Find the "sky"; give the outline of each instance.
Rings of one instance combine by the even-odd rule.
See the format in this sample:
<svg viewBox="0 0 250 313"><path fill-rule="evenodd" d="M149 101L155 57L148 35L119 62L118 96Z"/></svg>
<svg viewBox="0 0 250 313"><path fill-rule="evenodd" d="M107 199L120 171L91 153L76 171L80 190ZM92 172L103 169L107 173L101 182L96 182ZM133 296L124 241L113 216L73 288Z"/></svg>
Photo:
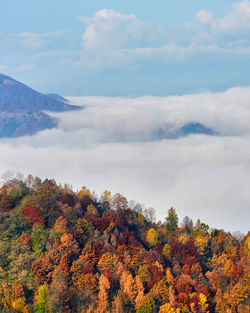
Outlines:
<svg viewBox="0 0 250 313"><path fill-rule="evenodd" d="M107 188L114 194L118 191L129 199L156 209L157 219L164 220L170 207L175 207L181 221L186 214L195 220L199 218L212 227L223 228L227 231L241 231L246 233L249 229L250 211L250 58L250 1L210 0L104 1L66 1L0 0L0 72L10 76L43 93L57 93L67 97L71 103L83 106L82 111L61 113L47 113L58 119L58 127L50 130L44 130L33 136L0 140L0 174L9 171L37 175L43 178L55 178L58 182L71 184L75 190L85 185L100 195ZM194 135L173 140L159 138L155 135L158 131L169 127L178 128L190 122L197 122L214 130L216 136Z"/></svg>
<svg viewBox="0 0 250 313"><path fill-rule="evenodd" d="M195 0L187 1L183 0L169 1L162 0L152 1L144 0L130 1L90 1L74 0L74 3L64 0L44 1L40 2L29 0L0 0L0 72L11 76L42 92L53 92L68 96L138 96L145 95L162 96L200 92L205 90L214 91L222 91L235 86L247 86L250 81L249 43L250 21L250 4L248 0L239 1L225 0Z"/></svg>

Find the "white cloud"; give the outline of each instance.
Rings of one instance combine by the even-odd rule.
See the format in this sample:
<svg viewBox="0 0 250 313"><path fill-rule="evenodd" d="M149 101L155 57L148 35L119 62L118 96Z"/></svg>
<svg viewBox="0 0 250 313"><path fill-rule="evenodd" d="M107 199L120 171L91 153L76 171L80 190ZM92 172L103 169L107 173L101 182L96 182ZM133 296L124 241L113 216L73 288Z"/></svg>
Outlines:
<svg viewBox="0 0 250 313"><path fill-rule="evenodd" d="M213 32L225 32L233 34L238 33L242 33L249 32L250 28L250 3L248 0L244 0L233 5L229 13L225 17L216 19L211 12L206 11L202 10L198 12L197 16L197 20L204 24L208 24Z"/></svg>
<svg viewBox="0 0 250 313"><path fill-rule="evenodd" d="M59 128L41 132L34 136L0 141L0 174L9 169L16 172L30 173L44 177L56 178L60 182L72 183L76 189L85 184L99 193L108 187L113 193L119 192L130 198L156 208L158 217L163 220L170 206L175 206L181 219L185 214L195 219L200 218L211 226L224 228L231 231L240 230L247 232L249 225L250 185L249 181L250 169L250 107L249 103L250 87L231 89L223 93L205 93L194 95L177 96L164 98L156 97L127 98L93 97L71 98L73 102L86 106L83 111L63 113L57 115L60 119ZM231 136L213 137L199 135L173 140L150 140L150 133L167 122L179 124L194 120L202 122Z"/></svg>
<svg viewBox="0 0 250 313"><path fill-rule="evenodd" d="M137 66L141 63L153 62L156 64L173 63L181 63L187 61L188 58L193 58L197 55L213 54L215 53L229 55L249 54L250 43L249 39L250 23L250 1L244 0L233 5L231 9L227 15L221 18L215 18L212 13L201 9L196 16L198 23L192 22L186 24L179 28L171 27L168 29L159 29L140 20L134 15L129 15L114 11L105 9L96 12L92 18L83 17L79 19L88 25L83 35L84 50L79 64L86 66L103 68L108 67Z"/></svg>
<svg viewBox="0 0 250 313"><path fill-rule="evenodd" d="M173 127L179 127L191 121L199 122L213 129L220 134L230 136L238 136L250 134L250 105L248 100L250 97L250 87L236 87L221 93L216 93L206 92L194 95L172 96L163 98L147 96L136 98L88 97L72 97L68 98L74 103L81 104L86 107L81 114L73 112L66 115L55 114L53 115L60 117L59 127L65 130L73 130L83 128L88 129L94 129L103 133L108 132L108 138L115 136L120 139L123 137L128 138L136 136L142 140L152 139L151 135L160 128L164 128L167 125L173 125Z"/></svg>
<svg viewBox="0 0 250 313"><path fill-rule="evenodd" d="M81 19L83 22L88 24L87 28L83 35L83 39L84 45L87 49L110 49L133 48L143 46L147 43L152 42L154 36L153 31L153 27L150 25L137 19L135 15L124 14L111 10L106 9L102 9L94 14L92 19L83 17Z"/></svg>
<svg viewBox="0 0 250 313"><path fill-rule="evenodd" d="M91 17L84 17L78 18L85 24L84 32L81 38L78 32L71 30L66 31L60 30L38 34L30 32L26 32L19 34L6 34L0 33L0 51L4 52L1 63L7 66L9 73L14 76L21 77L17 69L28 64L34 64L33 77L39 77L39 80L43 79L45 70L49 77L55 76L58 82L55 88L59 90L61 86L69 88L65 77L70 77L76 86L72 94L78 89L77 94L85 93L94 94L93 90L102 90L98 93L104 95L106 90L110 89L102 86L109 83L114 85L114 94L129 94L121 86L126 76L135 87L131 93L135 94L152 93L157 94L154 80L159 79L161 87L165 80L171 82L167 93L178 90L178 85L188 86L185 90L198 90L205 87L211 89L218 88L222 89L237 84L250 83L245 69L249 66L250 42L249 1L243 0L232 6L230 11L223 17L217 18L210 12L203 10L199 11L193 21L176 26L160 29L139 19L133 14L127 14L106 9L99 10ZM100 77L104 75L104 71L111 71L109 79L102 84ZM191 87L186 78L193 74L195 87ZM41 84L42 88L52 86L47 77ZM205 78L202 72L207 63L209 68ZM89 79L85 82L85 76L89 75ZM186 81L179 83L184 76ZM112 94L112 91L107 91L106 94ZM226 69L228 75L222 73ZM243 79L239 81L241 72ZM176 72L180 73L178 78Z"/></svg>
<svg viewBox="0 0 250 313"><path fill-rule="evenodd" d="M212 13L204 10L200 10L197 14L197 16L196 16L198 21L205 24L209 24L211 25L213 23L214 19L214 17Z"/></svg>
<svg viewBox="0 0 250 313"><path fill-rule="evenodd" d="M50 44L55 40L59 38L63 35L63 31L59 30L55 30L50 32L38 34L38 33L25 32L21 33L18 35L21 40L22 44L27 48L32 49L39 49L49 45Z"/></svg>

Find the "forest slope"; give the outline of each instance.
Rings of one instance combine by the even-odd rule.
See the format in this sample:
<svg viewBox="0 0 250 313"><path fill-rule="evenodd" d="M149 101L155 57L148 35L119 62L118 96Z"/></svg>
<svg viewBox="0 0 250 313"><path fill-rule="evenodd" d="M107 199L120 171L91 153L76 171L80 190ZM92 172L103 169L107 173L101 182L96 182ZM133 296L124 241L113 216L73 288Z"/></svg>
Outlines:
<svg viewBox="0 0 250 313"><path fill-rule="evenodd" d="M250 234L241 237L217 229L213 229L198 220L195 224L187 216L180 225L174 208L168 209L165 222L154 223L154 210L143 208L140 204L132 202L128 204L127 199L120 194L111 195L110 191L105 191L99 198L84 186L79 192L74 192L67 186L58 186L54 180L42 180L30 176L24 180L14 178L6 182L0 190L0 312L90 312L109 313L116 312L135 312L139 313L164 312L178 313L183 312L214 312L223 313L249 312L249 272Z"/></svg>

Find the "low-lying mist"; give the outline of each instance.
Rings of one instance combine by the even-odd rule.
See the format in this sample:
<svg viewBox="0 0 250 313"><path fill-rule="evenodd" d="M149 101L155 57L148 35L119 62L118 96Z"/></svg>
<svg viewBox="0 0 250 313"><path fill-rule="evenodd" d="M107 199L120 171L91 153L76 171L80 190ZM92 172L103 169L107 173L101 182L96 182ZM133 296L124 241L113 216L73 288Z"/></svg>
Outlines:
<svg viewBox="0 0 250 313"><path fill-rule="evenodd" d="M112 193L118 192L147 206L155 207L158 219L163 220L171 206L175 207L181 220L186 214L195 220L199 218L212 227L219 227L232 232L238 230L247 232L249 227L250 183L250 87L241 87L228 90L223 93L212 93L206 92L195 95L175 96L165 98L146 96L138 98L78 97L69 97L71 103L84 106L83 110L64 113L49 113L58 119L58 128L43 131L33 136L0 140L0 173L10 170L16 172L21 172L25 175L30 173L42 177L54 178L59 182L72 184L75 190L85 184L99 194L106 189L110 189ZM159 131L173 131L190 122L200 123L214 131L218 135L212 136L197 134L172 140L158 137Z"/></svg>

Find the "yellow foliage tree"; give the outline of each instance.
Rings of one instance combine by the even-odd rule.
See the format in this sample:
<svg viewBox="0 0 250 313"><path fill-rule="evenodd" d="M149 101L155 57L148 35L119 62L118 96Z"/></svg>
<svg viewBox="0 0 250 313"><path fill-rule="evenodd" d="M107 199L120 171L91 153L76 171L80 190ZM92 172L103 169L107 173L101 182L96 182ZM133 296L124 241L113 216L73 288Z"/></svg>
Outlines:
<svg viewBox="0 0 250 313"><path fill-rule="evenodd" d="M93 195L89 189L85 186L81 187L83 188L78 192L78 198L81 199L85 196L89 197L91 200L93 197Z"/></svg>
<svg viewBox="0 0 250 313"><path fill-rule="evenodd" d="M141 304L138 308L136 312L137 313L151 313L155 311L156 307L154 299L148 295L146 296L145 296Z"/></svg>
<svg viewBox="0 0 250 313"><path fill-rule="evenodd" d="M20 312L24 312L24 309L26 305L24 299L20 298L16 299L12 304L12 308L13 307L15 311Z"/></svg>
<svg viewBox="0 0 250 313"><path fill-rule="evenodd" d="M202 234L198 234L195 239L195 244L201 254L203 254L206 246L207 246L209 240L209 236L204 235Z"/></svg>
<svg viewBox="0 0 250 313"><path fill-rule="evenodd" d="M250 255L250 232L246 239L244 246L246 252L249 257Z"/></svg>
<svg viewBox="0 0 250 313"><path fill-rule="evenodd" d="M159 313L179 313L181 312L179 308L178 307L175 311L174 307L173 309L169 303L167 303L163 305L160 307L160 309Z"/></svg>
<svg viewBox="0 0 250 313"><path fill-rule="evenodd" d="M152 228L148 230L147 234L146 239L149 244L153 246L156 246L158 242L158 235L157 231L153 228Z"/></svg>
<svg viewBox="0 0 250 313"><path fill-rule="evenodd" d="M162 300L167 299L169 292L168 288L166 284L166 279L163 279L158 282L154 284L154 285L150 291L150 294L153 296L160 296Z"/></svg>
<svg viewBox="0 0 250 313"><path fill-rule="evenodd" d="M149 278L150 273L149 272L148 266L145 264L144 264L140 266L138 270L138 277L142 279L143 282L147 282Z"/></svg>
<svg viewBox="0 0 250 313"><path fill-rule="evenodd" d="M172 269L168 268L166 270L166 279L168 284L171 285L173 282L174 278L171 272L171 270Z"/></svg>
<svg viewBox="0 0 250 313"><path fill-rule="evenodd" d="M98 216L99 214L99 213L96 207L92 204L91 204L87 206L87 212L94 215L94 216Z"/></svg>
<svg viewBox="0 0 250 313"><path fill-rule="evenodd" d="M116 255L108 252L104 254L103 254L98 264L99 269L103 271L109 271L111 273L115 273L117 271L118 265L118 259Z"/></svg>
<svg viewBox="0 0 250 313"><path fill-rule="evenodd" d="M170 245L166 244L165 244L162 251L163 253L166 257L170 257L171 253L171 249Z"/></svg>
<svg viewBox="0 0 250 313"><path fill-rule="evenodd" d="M202 313L209 313L209 306L207 302L207 298L204 294L200 293L199 296L200 304Z"/></svg>

